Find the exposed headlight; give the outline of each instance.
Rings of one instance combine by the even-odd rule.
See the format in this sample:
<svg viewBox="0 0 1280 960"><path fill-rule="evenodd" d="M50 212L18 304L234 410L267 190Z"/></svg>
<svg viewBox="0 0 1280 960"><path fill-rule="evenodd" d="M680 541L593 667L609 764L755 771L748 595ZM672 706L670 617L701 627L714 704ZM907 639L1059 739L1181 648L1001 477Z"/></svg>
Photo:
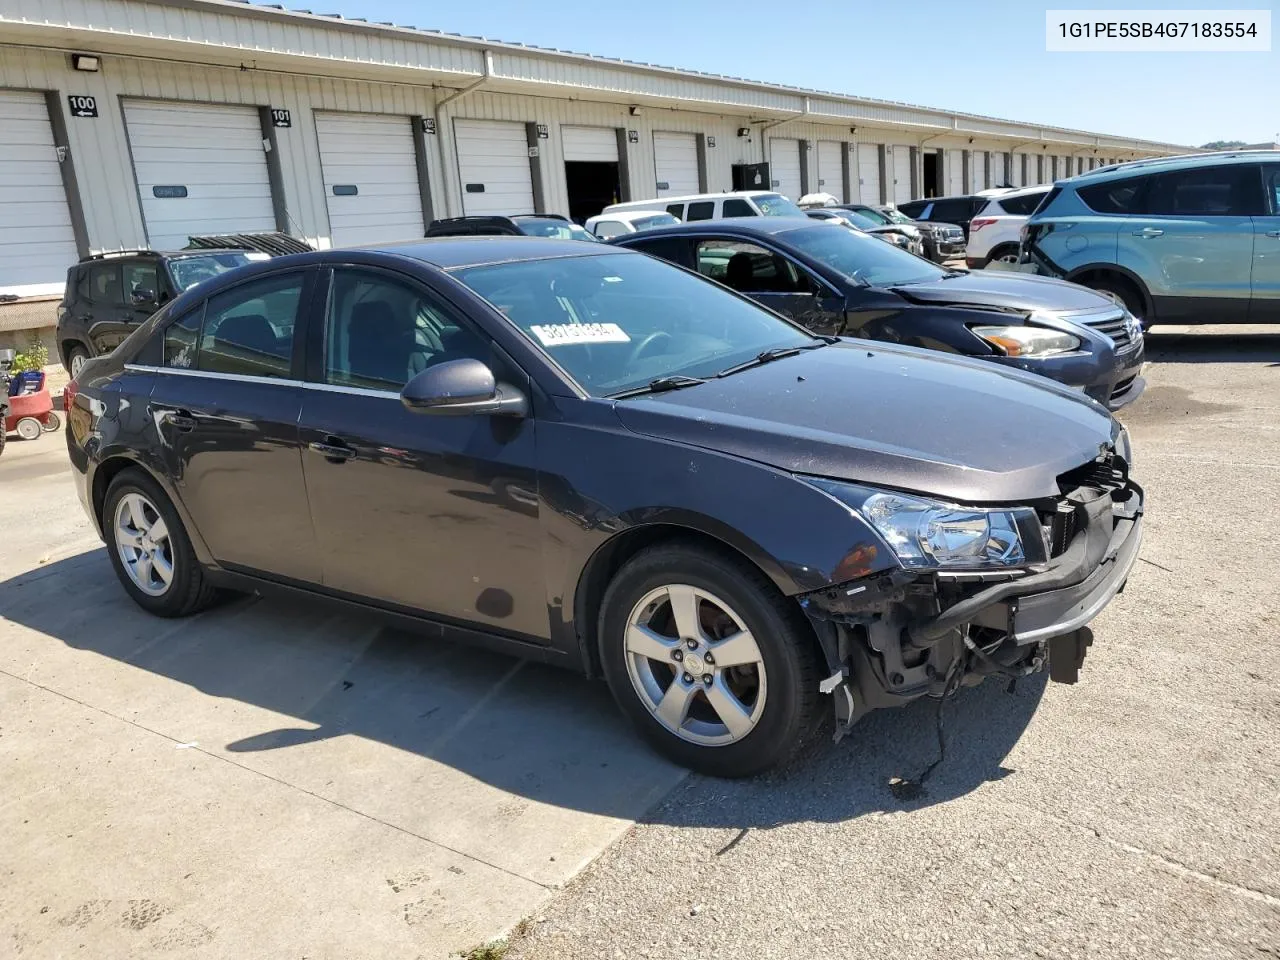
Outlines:
<svg viewBox="0 0 1280 960"><path fill-rule="evenodd" d="M1122 427L1120 431L1115 445L1116 451L1125 461L1129 468L1133 468L1133 451L1130 437L1126 428Z"/></svg>
<svg viewBox="0 0 1280 960"><path fill-rule="evenodd" d="M1075 336L1051 329L1031 326L974 326L969 329L1009 357L1045 357L1075 351L1080 347L1080 340Z"/></svg>
<svg viewBox="0 0 1280 960"><path fill-rule="evenodd" d="M954 505L902 493L886 491L818 478L809 478L809 482L840 500L866 519L888 544L904 567L959 569L1005 569L1023 566L1046 559L1043 535L1036 512L1030 507L984 508Z"/></svg>

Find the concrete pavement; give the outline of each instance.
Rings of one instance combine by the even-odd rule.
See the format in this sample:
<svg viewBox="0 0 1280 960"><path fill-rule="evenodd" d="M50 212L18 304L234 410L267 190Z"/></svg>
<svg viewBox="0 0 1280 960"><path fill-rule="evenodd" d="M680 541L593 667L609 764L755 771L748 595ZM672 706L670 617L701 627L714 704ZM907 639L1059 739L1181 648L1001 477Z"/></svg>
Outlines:
<svg viewBox="0 0 1280 960"><path fill-rule="evenodd" d="M28 443L11 440L0 465L0 784L0 956L36 957L367 957L441 958L492 938L535 910L684 776L646 750L626 728L603 687L554 670L414 637L312 608L242 598L182 622L145 616L123 593L73 494L61 433Z"/></svg>

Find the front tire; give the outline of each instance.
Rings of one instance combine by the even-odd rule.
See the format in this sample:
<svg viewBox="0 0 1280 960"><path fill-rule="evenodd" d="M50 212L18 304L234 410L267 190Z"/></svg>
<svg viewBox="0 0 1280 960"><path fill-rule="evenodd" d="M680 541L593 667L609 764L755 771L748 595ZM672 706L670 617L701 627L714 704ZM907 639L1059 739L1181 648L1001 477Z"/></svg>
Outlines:
<svg viewBox="0 0 1280 960"><path fill-rule="evenodd" d="M616 702L644 737L665 756L700 773L723 777L744 777L787 762L799 751L818 718L819 665L812 631L799 612L759 570L741 560L694 544L670 544L649 548L636 555L618 571L605 593L599 621L602 667Z"/></svg>
<svg viewBox="0 0 1280 960"><path fill-rule="evenodd" d="M118 474L109 487L104 501L103 524L112 565L125 590L138 605L149 612L162 617L180 617L190 615L209 605L215 594L197 560L181 521L165 493L153 479L140 470L129 468Z"/></svg>

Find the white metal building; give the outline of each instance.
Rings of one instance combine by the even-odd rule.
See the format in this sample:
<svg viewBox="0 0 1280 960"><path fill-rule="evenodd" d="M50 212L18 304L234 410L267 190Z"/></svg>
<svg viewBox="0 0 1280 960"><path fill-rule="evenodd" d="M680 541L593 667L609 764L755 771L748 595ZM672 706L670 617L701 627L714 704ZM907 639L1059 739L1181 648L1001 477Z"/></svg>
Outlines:
<svg viewBox="0 0 1280 960"><path fill-rule="evenodd" d="M1039 180L1062 177L1111 160L1183 152L1186 148L549 50L221 0L0 0L0 301L0 332L50 325L67 269L79 256L107 249L184 246L192 234L282 230L323 247L420 236L432 218L481 213L555 212L580 217L610 201L731 189L745 165L769 162L772 187L793 197L820 189L843 199L877 203L1025 180L1022 157Z"/></svg>

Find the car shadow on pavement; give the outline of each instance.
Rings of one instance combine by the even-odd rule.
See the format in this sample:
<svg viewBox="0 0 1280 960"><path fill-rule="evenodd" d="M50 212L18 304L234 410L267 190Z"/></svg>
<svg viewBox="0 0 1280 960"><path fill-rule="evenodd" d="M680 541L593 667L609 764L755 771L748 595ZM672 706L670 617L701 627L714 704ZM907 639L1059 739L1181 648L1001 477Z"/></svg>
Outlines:
<svg viewBox="0 0 1280 960"><path fill-rule="evenodd" d="M318 754L292 761L288 753L347 736L366 738L433 761L527 800L601 815L634 818L657 801L675 777L626 724L604 685L565 671L390 629L315 605L242 597L185 620L161 620L139 610L118 585L102 548L43 566L0 583L0 618L31 629L7 658L22 657L39 677L43 660L61 681L79 665L53 664L52 640L191 687L210 697L232 700L271 712L225 711L162 687L153 689L116 671L116 683L130 691L95 688L84 698L94 706L177 739L199 739L201 749L254 766L276 764L289 772L276 775L306 777ZM723 784L721 801L708 807L656 805L649 818L691 825L755 828L796 821L840 821L878 810L897 810L946 801L1011 772L1002 764L1036 711L1045 683L1038 677L1022 681L1013 695L997 680L961 692L946 707L947 755L916 798L902 802L887 788L890 776L915 777L937 754L934 700L868 716L838 745L825 737L786 769L757 778ZM323 778L349 775L329 764Z"/></svg>
<svg viewBox="0 0 1280 960"><path fill-rule="evenodd" d="M1214 335L1210 333L1162 333L1157 326L1145 339L1146 358L1147 362L1192 363L1266 363L1273 366L1280 365L1280 333L1249 333L1234 335Z"/></svg>

